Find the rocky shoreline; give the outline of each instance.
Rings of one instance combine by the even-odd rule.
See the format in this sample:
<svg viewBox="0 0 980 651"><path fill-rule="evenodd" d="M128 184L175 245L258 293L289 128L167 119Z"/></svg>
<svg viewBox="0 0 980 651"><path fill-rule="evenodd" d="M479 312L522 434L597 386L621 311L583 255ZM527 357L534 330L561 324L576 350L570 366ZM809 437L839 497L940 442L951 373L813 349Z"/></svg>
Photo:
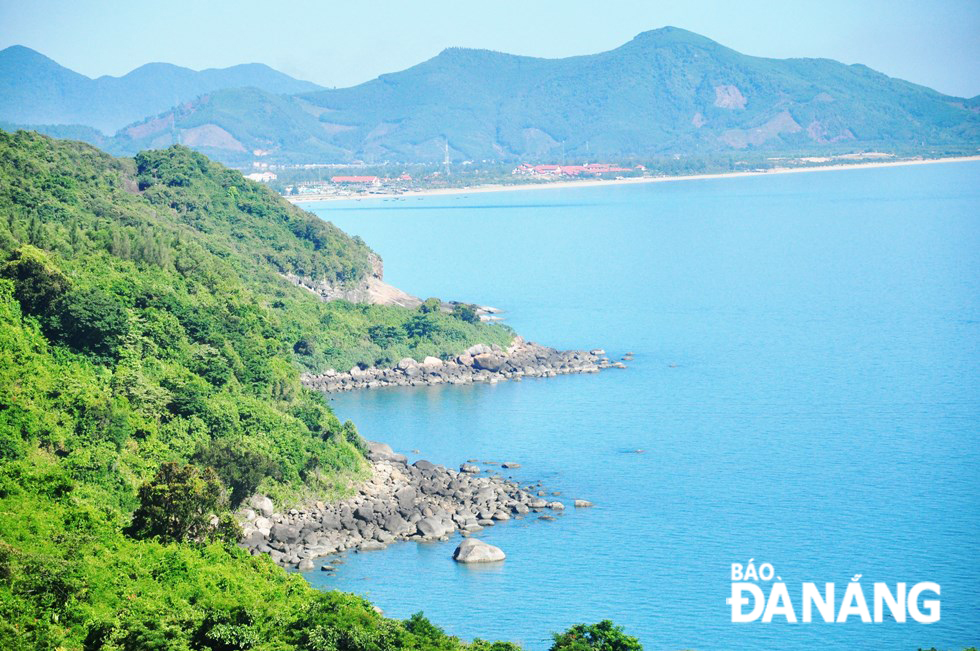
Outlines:
<svg viewBox="0 0 980 651"><path fill-rule="evenodd" d="M411 540L420 541L445 540L458 531L465 536L502 521L538 514L541 519L554 519L540 512L563 512L565 504L547 495L540 485L521 487L517 482L494 475L482 476L479 468L468 463L456 471L421 459L410 465L403 455L395 454L386 444L370 443L368 457L372 464L372 478L360 486L356 495L334 504L317 503L306 509L293 509L278 514L270 498L256 495L239 514L243 529L241 545L255 554L266 553L280 565L306 571L314 569L314 559L349 550L367 551L383 549L395 541ZM575 507L592 506L588 501L574 500ZM517 468L519 464L505 462L502 467Z"/></svg>
<svg viewBox="0 0 980 651"><path fill-rule="evenodd" d="M427 357L421 362L408 358L403 359L393 368L362 368L354 367L347 371L329 370L321 374L303 374L302 381L306 387L328 393L393 386L417 386L447 384L458 385L478 382L493 383L505 380L519 380L525 377L554 377L558 375L576 373L595 373L608 368L627 368L623 362L609 360L602 349L587 351L561 351L517 338L506 350L494 345L476 344L454 359L444 361L434 357Z"/></svg>

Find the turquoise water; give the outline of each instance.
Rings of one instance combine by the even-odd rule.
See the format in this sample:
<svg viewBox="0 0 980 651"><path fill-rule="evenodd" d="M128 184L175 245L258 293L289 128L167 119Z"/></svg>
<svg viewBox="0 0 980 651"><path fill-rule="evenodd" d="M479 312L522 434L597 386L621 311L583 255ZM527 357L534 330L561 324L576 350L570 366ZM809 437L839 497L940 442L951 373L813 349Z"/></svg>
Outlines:
<svg viewBox="0 0 980 651"><path fill-rule="evenodd" d="M416 295L470 300L507 309L507 321L528 338L561 348L605 347L611 354L636 353L629 370L487 386L392 389L331 397L339 416L354 419L365 436L449 466L470 458L521 461L523 468L508 473L596 503L550 522L529 519L502 524L481 535L509 553L503 565L465 568L449 560L455 543L401 544L382 552L350 555L334 577L310 573L314 585L362 593L396 618L421 610L455 636L515 640L536 651L548 648L550 632L608 617L639 637L646 649L872 649L959 648L980 641L980 164L966 163L673 183L318 204L314 211L367 241L385 258L386 280ZM851 576L860 573L869 599L873 581L941 584L942 617L939 623L826 624L730 623L730 563L770 562L796 596L802 581L835 582L840 595Z"/></svg>

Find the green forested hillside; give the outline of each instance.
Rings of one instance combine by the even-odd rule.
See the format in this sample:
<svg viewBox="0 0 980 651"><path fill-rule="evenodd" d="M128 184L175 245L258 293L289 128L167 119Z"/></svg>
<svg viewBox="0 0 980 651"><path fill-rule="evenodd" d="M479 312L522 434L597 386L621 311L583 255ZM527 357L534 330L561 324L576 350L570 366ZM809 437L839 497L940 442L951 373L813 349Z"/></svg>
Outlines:
<svg viewBox="0 0 980 651"><path fill-rule="evenodd" d="M237 88L212 92L160 116L152 116L121 129L114 137L92 142L86 137L81 138L107 150L122 153L169 146L177 136L186 145L222 161L246 163L253 160L255 150L271 150L276 159L297 162L321 162L325 160L343 160L350 154L333 143L332 131L308 110L308 105L292 96L274 94L255 88ZM172 123L176 125L177 133L170 127Z"/></svg>
<svg viewBox="0 0 980 651"><path fill-rule="evenodd" d="M333 648L338 636L353 635L352 649L456 647L446 638L412 634L411 626L383 621L360 600L335 595L321 596L262 559L216 542L208 521L259 489L285 503L338 496L365 472L361 440L352 424L338 422L321 395L300 386L300 369L388 359L405 354L453 354L474 342L507 343L510 330L407 309L325 302L281 277L286 270L334 283L356 283L367 270L367 246L186 148L174 148L119 161L80 143L57 141L28 132L0 133L0 648L170 649ZM182 500L194 496L193 508L171 514L199 520L195 533L169 537L185 542L162 544L149 500ZM371 339L382 324L401 336ZM140 520L126 528L139 506Z"/></svg>

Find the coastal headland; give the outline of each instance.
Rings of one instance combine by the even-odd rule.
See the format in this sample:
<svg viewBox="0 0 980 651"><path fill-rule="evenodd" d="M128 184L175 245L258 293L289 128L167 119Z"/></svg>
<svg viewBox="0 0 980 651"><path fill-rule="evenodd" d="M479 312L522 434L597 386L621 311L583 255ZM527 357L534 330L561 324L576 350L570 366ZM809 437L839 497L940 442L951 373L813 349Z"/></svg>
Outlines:
<svg viewBox="0 0 980 651"><path fill-rule="evenodd" d="M394 453L387 444L369 443L368 458L371 462L371 478L359 485L354 496L336 503L318 502L306 508L277 512L271 499L257 494L239 514L243 522L243 538L241 544L253 554L267 554L280 565L306 571L314 569L313 560L349 550L368 551L379 550L396 541L445 541L457 531L464 536L513 518L529 517L544 511L560 513L566 505L553 497L547 499L540 483L523 487L518 482L495 475L482 475L479 466L464 462L458 471L423 460L409 464L405 456ZM488 465L500 465L503 469L520 467L514 462L483 462ZM574 506L592 506L589 502L575 499ZM543 519L554 519L548 515L536 515Z"/></svg>
<svg viewBox="0 0 980 651"><path fill-rule="evenodd" d="M577 373L595 373L608 368L627 368L623 362L610 360L603 349L584 351L561 351L524 340L519 335L507 349L494 345L476 344L457 357L446 361L427 356L421 363L409 358L402 359L395 367L362 369L356 366L347 371L328 370L321 374L305 374L300 378L305 387L328 393L396 386L419 386L444 384L459 385L479 382L494 383L505 380L519 380L525 377L554 377L558 375Z"/></svg>

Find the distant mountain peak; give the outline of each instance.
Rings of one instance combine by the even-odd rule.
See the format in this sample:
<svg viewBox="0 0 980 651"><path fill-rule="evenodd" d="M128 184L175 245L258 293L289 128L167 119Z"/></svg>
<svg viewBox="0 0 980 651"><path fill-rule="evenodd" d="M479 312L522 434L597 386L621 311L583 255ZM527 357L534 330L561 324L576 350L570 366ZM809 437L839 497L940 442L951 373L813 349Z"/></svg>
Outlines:
<svg viewBox="0 0 980 651"><path fill-rule="evenodd" d="M0 50L0 62L6 65L44 65L50 67L62 67L58 63L41 53L29 47L16 44Z"/></svg>
<svg viewBox="0 0 980 651"><path fill-rule="evenodd" d="M487 49L454 46L443 49L434 59L449 61L456 61L466 63L477 63L494 60L505 59L522 58L520 56Z"/></svg>
<svg viewBox="0 0 980 651"><path fill-rule="evenodd" d="M694 45L704 47L722 48L720 44L709 38L682 28L671 26L667 26L642 32L622 47L638 46L650 46L657 47L671 45Z"/></svg>

